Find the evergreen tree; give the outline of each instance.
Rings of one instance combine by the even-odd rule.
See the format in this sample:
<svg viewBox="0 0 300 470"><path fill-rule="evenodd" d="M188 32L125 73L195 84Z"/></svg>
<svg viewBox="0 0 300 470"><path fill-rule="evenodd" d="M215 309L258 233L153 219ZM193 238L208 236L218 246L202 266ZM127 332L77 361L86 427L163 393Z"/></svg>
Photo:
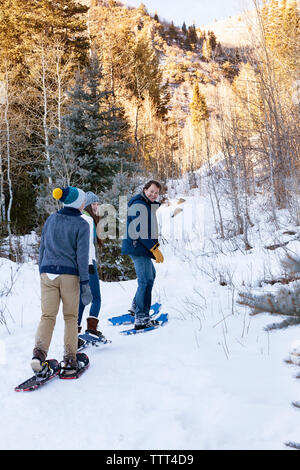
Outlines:
<svg viewBox="0 0 300 470"><path fill-rule="evenodd" d="M192 50L192 47L190 42L189 35L187 34L184 39L183 44L183 45L186 50Z"/></svg>
<svg viewBox="0 0 300 470"><path fill-rule="evenodd" d="M198 129L200 125L205 122L208 121L209 115L208 109L207 107L205 98L200 92L198 83L196 83L194 87L192 100L190 105L190 109L192 114L192 120L193 126Z"/></svg>
<svg viewBox="0 0 300 470"><path fill-rule="evenodd" d="M142 179L138 173L134 173L121 172L114 176L112 186L101 193L100 197L102 204L107 204L112 205L115 209L115 214L111 214L114 219L113 224L116 222L116 233L110 237L106 235L103 239L103 233L107 231L107 226L109 223L109 216L106 214L101 220L96 232L101 235L102 241L102 248L100 256L101 275L101 279L105 281L120 281L124 280L135 279L136 276L133 264L129 257L121 255L122 235L121 231L126 227L127 203L133 195L141 189L142 185ZM125 198L123 204L120 204L121 198ZM137 171L137 167L134 169Z"/></svg>
<svg viewBox="0 0 300 470"><path fill-rule="evenodd" d="M145 94L149 93L156 106L158 114L163 115L166 113L165 102L166 95L164 86L162 82L163 78L158 53L149 31L149 27L136 28L137 21L136 14L131 18L130 13L122 8L118 8L111 12L106 8L102 8L97 15L95 34L97 33L97 48L103 64L104 76L108 88L113 90L116 96L119 95L128 97L129 93L140 101Z"/></svg>
<svg viewBox="0 0 300 470"><path fill-rule="evenodd" d="M0 41L1 47L0 51L2 59L11 60L15 65L21 62L26 48L24 37L27 25L25 14L25 6L18 0L2 0L0 11Z"/></svg>
<svg viewBox="0 0 300 470"><path fill-rule="evenodd" d="M238 73L238 69L235 65L228 61L226 61L226 62L222 64L222 72L225 78L226 78L231 82L233 81L235 77Z"/></svg>
<svg viewBox="0 0 300 470"><path fill-rule="evenodd" d="M187 37L188 35L189 42L192 48L193 48L197 45L198 39L197 33L195 25L192 25L188 27Z"/></svg>
<svg viewBox="0 0 300 470"><path fill-rule="evenodd" d="M90 46L87 31L87 25L85 15L89 8L76 0L60 0L58 3L51 0L31 0L33 3L33 10L30 16L36 31L41 33L49 38L53 41L64 43L66 52L69 55L73 54L76 62L83 64L87 64L87 53Z"/></svg>
<svg viewBox="0 0 300 470"><path fill-rule="evenodd" d="M209 40L212 51L215 51L217 44L217 40L215 35L213 31L209 32L208 37L209 35Z"/></svg>
<svg viewBox="0 0 300 470"><path fill-rule="evenodd" d="M183 34L186 35L187 33L187 29L186 24L187 23L183 22L182 29Z"/></svg>
<svg viewBox="0 0 300 470"><path fill-rule="evenodd" d="M74 61L83 64L87 63L89 44L86 20L84 15L89 9L82 4L73 0L61 0L57 3L50 0L12 0L2 0L0 15L0 30L1 52L12 59L16 63L23 63L24 56L31 53L32 47L32 38L39 37L44 43L48 41L53 43L56 41L65 45L66 55L69 56L73 55Z"/></svg>
<svg viewBox="0 0 300 470"><path fill-rule="evenodd" d="M102 74L97 57L94 55L92 59L90 67L87 68L84 75L86 91L83 95L83 101L81 104L84 112L85 120L85 131L87 150L84 155L84 149L81 150L80 162L81 160L81 169L88 172L87 183L92 189L98 187L98 189L111 183L113 175L119 171L121 167L126 170L129 157L129 145L125 140L125 134L126 124L121 115L121 110L115 107L111 99L112 95L111 91L102 91L101 86Z"/></svg>
<svg viewBox="0 0 300 470"><path fill-rule="evenodd" d="M47 180L46 176L51 170L44 170L45 150L48 146L44 134L58 125L58 106L62 105L67 84L76 67L87 62L89 45L85 13L88 7L72 0L53 1L47 0L2 0L0 11L0 76L2 80L6 69L14 72L10 82L10 88L13 89L14 98L10 113L11 132L14 136L13 149L13 161L18 163L12 167L15 188L12 210L12 221L18 229L22 227L23 233L32 230L37 220L34 208L37 189L41 183L40 175L44 175L42 182ZM54 50L59 51L56 57L58 62L54 61ZM32 167L40 169L40 174L33 172ZM57 93L59 86L60 98Z"/></svg>
<svg viewBox="0 0 300 470"><path fill-rule="evenodd" d="M42 168L41 176L51 177L55 185L80 185L83 189L97 191L101 190L105 187L110 187L114 175L122 168L126 169L131 167L129 151L130 146L124 139L126 125L120 114L120 110L114 107L110 102L111 92L101 90L102 75L97 57L93 55L90 66L82 73L78 71L75 84L69 93L69 104L65 114L62 119L62 128L60 134L56 133L53 144L49 147L51 158L50 168Z"/></svg>
<svg viewBox="0 0 300 470"><path fill-rule="evenodd" d="M130 60L128 65L127 86L132 92L135 97L141 101L147 92L153 101L157 108L158 114L164 115L166 112L164 96L164 86L162 83L162 72L160 67L159 58L152 44L151 39L146 31L142 30L139 34L134 44L132 44L132 48L129 52L130 56Z"/></svg>
<svg viewBox="0 0 300 470"><path fill-rule="evenodd" d="M177 29L175 27L173 21L172 21L168 29L168 35L171 40L176 40L178 37Z"/></svg>
<svg viewBox="0 0 300 470"><path fill-rule="evenodd" d="M262 15L267 46L271 49L273 55L278 57L281 70L285 67L296 71L299 67L300 45L300 15L297 2L296 0L286 1L288 0L283 0L280 2L273 0L269 3L265 3L262 11Z"/></svg>
<svg viewBox="0 0 300 470"><path fill-rule="evenodd" d="M211 60L212 56L212 48L211 43L209 38L205 38L207 39L204 39L202 49L202 54L205 60L209 62Z"/></svg>

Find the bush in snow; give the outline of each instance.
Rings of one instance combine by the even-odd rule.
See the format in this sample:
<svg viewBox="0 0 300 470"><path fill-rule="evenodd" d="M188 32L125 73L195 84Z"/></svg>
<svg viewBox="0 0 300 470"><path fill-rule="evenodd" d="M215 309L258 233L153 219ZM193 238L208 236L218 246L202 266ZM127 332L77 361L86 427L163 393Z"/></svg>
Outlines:
<svg viewBox="0 0 300 470"><path fill-rule="evenodd" d="M274 323L267 326L265 330L281 329L300 324L300 283L296 282L293 287L281 287L276 294L270 293L266 293L259 295L254 295L250 293L240 293L240 304L249 306L252 310L252 315L255 315L261 312L268 312L272 314L282 315L288 317L280 323ZM292 275L299 278L300 270L300 258L294 257L288 254L282 262L283 267Z"/></svg>

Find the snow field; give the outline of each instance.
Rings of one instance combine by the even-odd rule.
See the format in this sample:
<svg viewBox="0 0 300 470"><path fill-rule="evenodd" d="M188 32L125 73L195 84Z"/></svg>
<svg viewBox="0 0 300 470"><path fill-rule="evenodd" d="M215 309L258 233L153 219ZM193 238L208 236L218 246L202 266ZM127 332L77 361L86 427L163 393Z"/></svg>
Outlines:
<svg viewBox="0 0 300 470"><path fill-rule="evenodd" d="M0 390L1 412L0 449L152 449L264 449L273 450L285 448L284 442L299 439L299 413L292 408L291 402L299 400L299 382L294 377L300 368L286 365L283 361L299 338L298 328L278 332L266 333L262 328L273 321L269 314L249 318L249 310L236 304L238 289L258 288L258 281L278 269L278 254L262 249L272 229L265 223L259 235L253 229L252 240L262 239L247 255L241 250L217 250L218 239L212 243L213 223L208 201L195 197L191 204L199 204L198 211L205 223L204 235L196 230L182 240L165 230L164 237L168 243L161 244L166 263L156 265L157 275L152 301L162 303L162 312L169 312L169 325L149 333L124 338L118 333L123 327L108 326L107 318L127 311L136 288L136 281L117 283L101 283L102 301L100 327L106 337L112 340L111 344L86 350L90 360L90 369L77 381L61 381L57 379L34 393L15 393L13 387L31 375L30 362L35 333L40 316L39 276L37 266L29 262L20 267L11 294L4 300L8 331L5 326L0 324ZM61 361L63 350L63 321L61 311L58 316L49 355ZM6 260L1 260L0 283L9 282L11 270L16 270L18 266ZM184 208L185 203L161 209L160 221L165 227L169 227L169 219L177 207ZM177 225L183 216L181 211L173 219ZM220 285L220 272L228 285ZM267 290L276 290L275 286L267 286Z"/></svg>

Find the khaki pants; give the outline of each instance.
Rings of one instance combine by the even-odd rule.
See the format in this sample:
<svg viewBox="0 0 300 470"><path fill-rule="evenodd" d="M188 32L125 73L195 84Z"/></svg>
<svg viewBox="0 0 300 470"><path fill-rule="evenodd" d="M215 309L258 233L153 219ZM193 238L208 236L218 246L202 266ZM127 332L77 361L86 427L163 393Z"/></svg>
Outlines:
<svg viewBox="0 0 300 470"><path fill-rule="evenodd" d="M35 347L33 353L34 357L38 357L43 361L46 359L50 345L58 311L60 304L60 300L62 300L63 306L63 314L65 323L64 344L64 361L75 361L78 344L78 328L77 324L80 289L79 277L72 275L60 275L51 281L44 272L41 276L41 301L42 315L35 339Z"/></svg>

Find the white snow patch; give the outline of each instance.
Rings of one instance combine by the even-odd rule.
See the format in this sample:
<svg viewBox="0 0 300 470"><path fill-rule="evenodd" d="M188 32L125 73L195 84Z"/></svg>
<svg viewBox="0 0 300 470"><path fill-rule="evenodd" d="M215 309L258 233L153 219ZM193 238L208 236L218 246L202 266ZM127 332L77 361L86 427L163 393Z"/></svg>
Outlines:
<svg viewBox="0 0 300 470"><path fill-rule="evenodd" d="M289 351L299 349L299 331L296 327L267 334L262 328L272 321L267 313L251 318L248 310L236 303L238 291L250 289L276 291L276 286L264 285L260 282L281 272L278 252L264 249L265 239L269 239L272 228L263 211L254 210L255 224L248 234L253 250L245 251L241 239L222 241L215 236L213 215L208 199L199 197L199 193L187 194L184 180L181 189L171 194L170 206L163 206L159 212L164 263L156 266L157 274L152 301L163 303L162 311L170 313L168 325L151 333L125 337L119 334L121 327L108 326L107 318L127 311L137 286L136 281L101 283L102 304L100 318L100 330L113 342L109 345L88 350L91 367L78 381L61 381L57 379L34 393L14 393L14 387L31 375L30 363L35 333L40 317L40 291L38 267L32 261L19 266L7 260L1 260L0 285L8 294L0 298L6 324L0 323L0 398L1 406L0 449L6 449L218 449L262 449L271 450L284 449L284 442L297 439L299 435L299 416L289 404L299 398L299 385L293 378L294 369L282 361ZM64 322L59 311L49 356L62 360ZM299 242L295 240L290 243L295 251L299 249ZM185 218L189 230L180 231ZM183 210L172 217L177 207ZM186 200L177 205L179 198Z"/></svg>

